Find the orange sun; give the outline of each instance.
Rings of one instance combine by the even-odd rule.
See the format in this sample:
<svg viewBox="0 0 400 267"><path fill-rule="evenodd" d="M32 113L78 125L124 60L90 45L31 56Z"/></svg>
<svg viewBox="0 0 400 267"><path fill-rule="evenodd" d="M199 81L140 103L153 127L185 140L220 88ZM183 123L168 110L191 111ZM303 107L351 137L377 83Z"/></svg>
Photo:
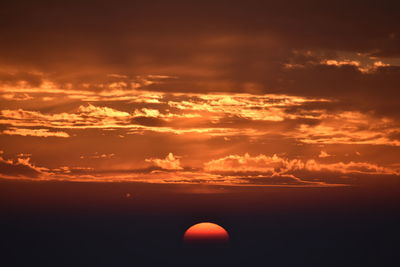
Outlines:
<svg viewBox="0 0 400 267"><path fill-rule="evenodd" d="M194 225L187 229L185 233L183 238L186 243L192 243L190 244L197 243L195 244L202 243L227 243L229 240L229 236L227 231L222 227L216 224L208 222L199 223Z"/></svg>

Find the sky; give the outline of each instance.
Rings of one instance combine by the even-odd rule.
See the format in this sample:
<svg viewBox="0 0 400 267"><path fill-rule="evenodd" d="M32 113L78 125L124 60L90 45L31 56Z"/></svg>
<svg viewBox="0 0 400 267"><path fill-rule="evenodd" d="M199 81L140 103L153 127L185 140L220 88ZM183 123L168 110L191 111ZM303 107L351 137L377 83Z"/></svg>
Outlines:
<svg viewBox="0 0 400 267"><path fill-rule="evenodd" d="M400 35L397 4L393 1L337 1L326 3L319 1L231 1L172 1L12 1L3 4L0 13L0 178L6 179L45 181L126 182L253 187L337 187L370 184L376 185L397 182L400 177L400 89Z"/></svg>

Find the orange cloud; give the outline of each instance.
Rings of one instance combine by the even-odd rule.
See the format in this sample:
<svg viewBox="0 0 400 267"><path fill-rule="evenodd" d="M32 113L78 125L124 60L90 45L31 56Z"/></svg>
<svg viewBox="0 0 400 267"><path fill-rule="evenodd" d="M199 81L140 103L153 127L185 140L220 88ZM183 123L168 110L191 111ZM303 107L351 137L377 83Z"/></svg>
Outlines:
<svg viewBox="0 0 400 267"><path fill-rule="evenodd" d="M170 153L164 158L166 159L161 159L153 158L147 159L144 161L154 164L154 166L160 167L160 168L168 170L182 170L181 164L179 158L178 158L172 154L174 153Z"/></svg>
<svg viewBox="0 0 400 267"><path fill-rule="evenodd" d="M235 116L252 120L271 121L282 121L287 118L295 118L295 116L286 113L282 107L298 106L304 103L315 101L326 102L326 99L309 99L300 97L284 95L261 95L239 94L226 94L222 95L214 94L208 95L195 95L196 97L189 100L175 101L169 101L168 104L172 107L182 110L197 111L202 111L210 113L213 117L218 118L226 116Z"/></svg>
<svg viewBox="0 0 400 267"><path fill-rule="evenodd" d="M33 97L27 94L23 93L24 94L12 93L5 93L1 95L1 97L9 101L23 101L32 100L33 98Z"/></svg>
<svg viewBox="0 0 400 267"><path fill-rule="evenodd" d="M321 61L321 64L332 66L340 67L341 66L353 66L357 68L360 72L365 73L370 73L376 71L377 71L378 68L383 67L389 67L390 65L391 64L384 63L381 61L374 61L373 63L369 64L362 64L360 61L348 59L339 60L329 59L330 60L325 60Z"/></svg>
<svg viewBox="0 0 400 267"><path fill-rule="evenodd" d="M233 186L337 186L349 183L353 181L345 178L361 175L374 176L378 175L400 177L400 171L366 162L348 162L322 163L312 159L305 160L284 158L277 155L268 156L263 154L252 156L247 153L243 155L232 155L204 162L204 168L183 167L179 158L170 152L165 158L149 158L144 160L153 166L142 169L99 169L87 167L76 167L66 166L50 169L37 167L30 163L30 157L19 158L13 161L0 158L0 173L9 178L14 177L39 178L45 180L67 180L101 182L130 181L153 183L215 184ZM86 158L101 158L105 159L112 158L113 154L97 154ZM333 181L329 178L332 174L341 179Z"/></svg>
<svg viewBox="0 0 400 267"><path fill-rule="evenodd" d="M126 75L112 74L106 75L110 78L106 81L96 82L69 83L61 84L46 77L42 72L41 74L37 74L40 78L40 83L34 85L22 79L6 84L0 82L0 95L4 98L10 100L27 100L34 99L43 95L47 97L66 97L70 99L78 99L82 101L127 101L149 103L157 103L160 94L156 92L147 92L143 90L147 87L156 84L162 84L164 80L175 79L176 77L164 75L151 75L137 76L130 78Z"/></svg>
<svg viewBox="0 0 400 267"><path fill-rule="evenodd" d="M126 134L142 134L146 132L171 133L180 135L189 134L196 134L200 137L228 136L246 136L252 138L261 138L266 135L279 135L289 138L294 138L303 143L312 144L366 144L400 146L400 141L392 138L393 134L400 127L395 120L383 117L378 117L371 113L365 113L354 111L339 111L329 112L323 108L328 103L333 104L331 100L272 94L264 95L236 94L175 94L156 93L152 94L146 91L127 92L119 89L112 91L106 91L111 95L105 95L104 90L95 96L125 96L130 95L131 110L122 110L105 106L99 106L92 104L80 105L74 112L46 113L32 110L16 109L5 109L1 111L0 124L10 125L14 128L22 128L33 127L61 129L86 129L90 128L105 129L126 129ZM7 133L12 134L10 129ZM21 134L25 131L19 130ZM310 109L314 104L315 108Z"/></svg>
<svg viewBox="0 0 400 267"><path fill-rule="evenodd" d="M284 160L275 155L273 157L269 157L264 155L260 155L253 157L247 153L242 156L238 155L231 155L218 159L209 161L204 164L205 171L210 172L231 172L229 171L238 172L254 172L252 171L263 172L273 174L277 168L284 166L286 163Z"/></svg>
<svg viewBox="0 0 400 267"><path fill-rule="evenodd" d="M91 155L82 155L81 154L80 159L90 158L91 159L108 159L116 157L114 153L101 153L101 154L97 152L96 152Z"/></svg>
<svg viewBox="0 0 400 267"><path fill-rule="evenodd" d="M51 113L51 114L21 109L6 109L1 111L0 124L10 125L14 128L38 127L60 129L86 129L90 128L107 129L126 129L128 134L142 134L147 131L160 133L189 134L195 133L204 137L221 136L245 136L256 138L269 134L277 134L291 138L295 138L303 143L314 144L374 144L400 146L400 141L392 138L393 134L399 127L398 123L393 119L377 117L369 113L343 111L329 112L323 109L317 108L309 110L305 109L309 103L321 105L328 102L323 99L311 99L281 95L261 95L257 96L245 94L205 95L187 95L177 94L168 96L161 94L151 103L141 102L141 107L128 111L124 111L114 108L89 104L80 106L73 112ZM147 96L141 96L143 101L148 101Z"/></svg>
<svg viewBox="0 0 400 267"><path fill-rule="evenodd" d="M204 164L205 171L212 172L257 172L266 173L271 175L275 174L292 174L296 171L300 171L304 170L314 172L326 171L330 172L347 173L387 174L400 175L397 171L392 169L383 167L378 165L364 162L353 162L343 163L345 162L331 163L327 164L318 162L313 159L305 160L294 159L290 160L276 155L268 156L261 154L257 156L251 156L247 153L242 156L238 155L231 155L218 159L209 161Z"/></svg>
<svg viewBox="0 0 400 267"><path fill-rule="evenodd" d="M101 107L95 106L91 104L89 104L85 106L81 105L78 110L78 113L83 114L87 116L98 117L118 117L116 118L123 117L129 117L130 115L129 113L120 111L107 107Z"/></svg>
<svg viewBox="0 0 400 267"><path fill-rule="evenodd" d="M318 144L364 144L383 145L400 146L400 141L389 138L392 132L399 127L398 123L392 119L375 117L370 114L364 114L360 112L342 112L330 114L326 113L321 114L319 125L313 125L301 124L296 131L292 131L292 135L300 139L303 143Z"/></svg>
<svg viewBox="0 0 400 267"><path fill-rule="evenodd" d="M317 156L320 158L326 158L332 156L330 154L323 150L321 150L319 155Z"/></svg>
<svg viewBox="0 0 400 267"><path fill-rule="evenodd" d="M47 129L35 129L15 128L11 128L1 132L1 134L12 135L28 136L45 137L56 137L67 138L71 136L68 133L59 131L50 131Z"/></svg>

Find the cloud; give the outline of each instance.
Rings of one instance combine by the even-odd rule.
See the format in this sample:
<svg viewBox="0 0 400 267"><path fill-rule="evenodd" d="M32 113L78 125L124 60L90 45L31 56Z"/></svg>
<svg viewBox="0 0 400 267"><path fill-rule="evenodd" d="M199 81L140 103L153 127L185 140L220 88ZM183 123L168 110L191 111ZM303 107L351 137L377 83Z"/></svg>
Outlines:
<svg viewBox="0 0 400 267"><path fill-rule="evenodd" d="M86 159L84 158L89 159L87 158L94 159L110 159L115 157L115 154L113 153L102 153L96 152L91 155L82 155L78 158L82 159Z"/></svg>
<svg viewBox="0 0 400 267"><path fill-rule="evenodd" d="M321 150L319 155L317 156L320 158L326 158L332 156L330 154L323 150Z"/></svg>
<svg viewBox="0 0 400 267"><path fill-rule="evenodd" d="M1 95L1 97L7 100L12 101L24 101L33 99L33 97L29 95L24 93L20 94L16 93L5 93Z"/></svg>
<svg viewBox="0 0 400 267"><path fill-rule="evenodd" d="M398 114L395 108L396 102L387 97L396 94L399 81L398 57L400 53L400 35L397 25L397 4L384 2L378 5L372 1L364 1L362 6L355 2L336 1L328 8L319 1L314 0L295 3L251 1L245 6L238 2L233 3L204 1L200 4L188 4L181 1L171 1L167 4L161 4L160 12L153 5L144 1L135 1L134 8L142 15L133 17L125 10L132 10L132 3L122 3L105 12L101 5L95 7L91 4L55 4L51 6L33 5L27 1L25 5L30 12L20 9L20 5L11 2L4 6L6 24L1 33L5 40L0 45L2 62L0 79L10 88L25 83L25 89L35 87L48 92L55 92L86 101L100 101L106 99L133 100L132 94L138 89L168 93L175 92L221 92L261 94L270 93L311 97L322 97L342 100L370 110ZM35 23L28 26L17 22L30 17ZM150 25L145 21L152 16L159 18ZM89 25L84 10L93 14ZM285 64L303 66L299 68L286 69ZM23 46L19 40L25 40L30 43L29 47ZM76 20L74 24L67 23L72 14ZM358 100L356 96L362 96L375 101ZM50 88L44 85L47 80L54 85ZM269 117L277 119L282 117L274 113ZM368 66L375 71L361 71ZM300 29L308 29L305 36ZM365 31L365 25L370 25L369 31ZM131 28L126 25L143 25ZM113 43L115 39L121 40L118 44ZM57 16L59 20L54 22L53 16ZM155 97L147 101L158 101ZM64 32L64 36L59 36L60 31ZM358 17L353 16L356 9ZM54 45L48 44L50 38ZM206 20L201 14L207 14ZM102 31L94 30L98 26ZM83 11L77 14L78 9Z"/></svg>
<svg viewBox="0 0 400 267"><path fill-rule="evenodd" d="M129 117L130 115L129 113L120 111L107 107L101 107L95 106L91 104L87 104L89 105L83 106L83 105L79 107L78 112L79 113L85 116L96 117L101 117L120 118Z"/></svg>
<svg viewBox="0 0 400 267"><path fill-rule="evenodd" d="M21 109L7 109L1 110L0 124L22 129L17 132L8 129L7 133L27 133L27 127L46 128L52 128L59 133L52 136L66 137L66 133L61 135L62 129L125 129L130 134L142 134L146 132L152 132L183 135L196 133L205 137L216 136L248 136L252 138L258 138L270 134L277 134L290 138L295 138L303 143L316 144L374 144L400 146L400 141L393 137L400 126L399 122L392 118L378 116L373 112L348 111L335 107L335 102L321 98L307 98L294 96L270 94L266 95L238 94L168 94L160 93L157 97L157 102L126 103L131 108L122 110L112 107L89 104L81 105L73 111L57 113L45 113L38 111ZM147 99L147 91L142 94L135 95L137 99ZM41 130L36 133L46 134L51 135L50 131Z"/></svg>
<svg viewBox="0 0 400 267"><path fill-rule="evenodd" d="M285 113L282 107L300 106L307 102L319 101L320 102L329 102L325 99L311 99L286 95L270 94L262 95L240 94L218 94L210 95L202 94L188 99L190 100L172 101L167 102L169 105L180 110L197 111L201 111L210 113L217 117L223 115L223 116L230 117L235 116L240 118L265 121L282 121L287 118L296 118Z"/></svg>
<svg viewBox="0 0 400 267"><path fill-rule="evenodd" d="M251 156L247 153L242 156L240 155L231 155L221 158L209 161L204 164L204 170L213 173L249 173L253 175L260 173L271 176L276 175L293 175L299 171L305 171L317 173L328 172L346 174L354 173L367 174L381 174L400 175L400 173L396 170L365 162L353 162L351 161L347 163L342 162L330 163L320 163L313 159L305 160L283 158L277 155L269 156L261 154L257 156Z"/></svg>
<svg viewBox="0 0 400 267"><path fill-rule="evenodd" d="M2 131L1 134L12 135L28 136L43 137L56 137L67 138L71 136L68 133L59 131L50 131L47 129L36 129L16 128L9 128L9 129Z"/></svg>
<svg viewBox="0 0 400 267"><path fill-rule="evenodd" d="M268 156L263 154L252 156L247 153L243 155L230 155L205 162L203 168L183 167L179 158L170 152L165 158L149 158L144 160L152 165L145 168L113 168L107 167L99 168L64 166L52 169L40 168L30 164L30 157L19 158L14 161L1 159L1 173L10 178L15 177L40 178L46 180L67 180L101 182L130 181L153 183L160 183L209 184L235 186L297 186L318 187L350 185L358 183L363 180L378 179L382 182L390 178L400 178L400 173L398 169L386 167L366 162L356 162L352 161L346 162L321 163L313 159L306 160L285 158L277 155ZM98 158L107 159L115 157L111 154L98 154L84 157L88 159Z"/></svg>
<svg viewBox="0 0 400 267"><path fill-rule="evenodd" d="M169 153L165 158L166 159L161 159L153 158L147 159L144 161L154 164L154 166L160 167L160 168L168 170L179 170L183 169L181 166L180 159L173 155L173 153Z"/></svg>
<svg viewBox="0 0 400 267"><path fill-rule="evenodd" d="M360 112L354 112L344 111L346 112L331 113L321 112L321 116L322 116L318 125L312 125L302 124L298 127L298 131L292 133L304 143L325 144L361 144L388 145L399 146L400 144L397 140L390 138L391 134L400 126L397 121L386 117L382 118L378 117L373 114L364 114Z"/></svg>
<svg viewBox="0 0 400 267"><path fill-rule="evenodd" d="M205 171L212 172L259 172L273 174L275 170L288 164L284 160L275 155L273 157L269 157L264 155L260 155L253 157L246 153L242 156L238 155L231 155L218 159L209 161L204 164Z"/></svg>
<svg viewBox="0 0 400 267"><path fill-rule="evenodd" d="M390 64L383 63L382 61L375 61L370 64L367 64L363 65L360 61L347 59L340 60L332 59L322 60L321 64L324 64L330 66L334 66L338 67L345 66L353 66L357 68L360 72L365 73L370 73L376 71L378 71L379 68L384 67L390 67Z"/></svg>
<svg viewBox="0 0 400 267"><path fill-rule="evenodd" d="M15 160L7 160L2 157L0 157L0 174L7 177L17 177L36 178L40 177L43 173L43 169L37 167L30 163L30 158L18 158Z"/></svg>
<svg viewBox="0 0 400 267"><path fill-rule="evenodd" d="M29 111L20 109L16 110L1 110L1 116L6 120L1 120L0 123L10 124L17 127L26 126L57 128L99 128L122 127L128 124L131 118L129 113L117 110L107 107L99 107L89 104L87 105L82 105L78 108L76 113L67 113L45 114L35 111Z"/></svg>
<svg viewBox="0 0 400 267"><path fill-rule="evenodd" d="M398 107L400 76L400 34L398 24L398 4L393 1L333 1L328 5L318 0L302 1L210 1L125 1L112 5L97 1L66 1L49 4L22 0L8 1L2 5L3 26L0 30L0 97L2 101L0 127L5 148L15 154L30 153L49 166L65 166L73 173L84 179L117 179L112 175L105 177L105 169L121 165L120 179L141 179L139 171L144 168L148 178L153 175L152 181L185 181L258 184L279 183L303 184L310 177L327 181L328 177L357 177L389 175L398 161L400 142L400 111ZM193 169L163 169L155 163L169 165L164 157L169 151L191 157L177 158ZM115 153L119 157L98 159L93 156L100 145L105 156ZM145 158L154 160L150 169L143 167ZM127 152L126 144L131 144L136 150ZM28 136L51 136L60 138L32 138ZM83 174L88 169L74 169L73 165L94 170ZM335 156L329 158L322 150ZM45 147L38 154L37 147ZM130 174L123 169L133 170Z"/></svg>

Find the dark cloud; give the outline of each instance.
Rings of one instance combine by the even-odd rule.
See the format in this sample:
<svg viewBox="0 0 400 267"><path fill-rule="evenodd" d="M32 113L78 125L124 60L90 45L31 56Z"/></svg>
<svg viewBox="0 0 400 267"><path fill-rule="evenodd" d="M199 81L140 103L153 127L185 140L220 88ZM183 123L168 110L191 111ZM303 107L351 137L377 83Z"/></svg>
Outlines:
<svg viewBox="0 0 400 267"><path fill-rule="evenodd" d="M70 65L91 64L92 67L99 63L106 64L110 67L127 66L142 68L142 65L178 64L191 63L194 54L200 55L226 52L230 55L240 56L242 63L251 62L254 57L275 58L277 51L266 54L267 50L262 42L256 41L263 37L278 43L275 47L286 49L319 49L353 51L389 55L399 55L399 34L396 8L398 4L394 1L337 1L328 4L317 1L246 1L210 1L192 2L176 1L86 1L82 2L70 1L14 1L3 4L1 14L3 21L1 32L4 39L1 46L3 60L14 63L18 61L28 66L57 67ZM244 40L240 38L229 43L212 43L206 46L211 37L248 36Z"/></svg>
<svg viewBox="0 0 400 267"><path fill-rule="evenodd" d="M14 86L21 82L24 82L30 86L34 87L42 85L43 79L42 75L36 73L22 72L24 71L14 73L12 72L8 72L0 71L0 84L3 85L9 85Z"/></svg>
<svg viewBox="0 0 400 267"><path fill-rule="evenodd" d="M10 177L22 177L35 178L39 177L42 173L38 168L29 163L29 160L23 160L19 159L14 161L10 160L6 160L1 157L0 158L0 174L3 175Z"/></svg>
<svg viewBox="0 0 400 267"><path fill-rule="evenodd" d="M160 127L167 126L167 123L163 120L158 118L150 117L135 117L132 121L133 124L136 124L145 126L149 126Z"/></svg>
<svg viewBox="0 0 400 267"><path fill-rule="evenodd" d="M278 176L268 176L262 177L264 176L252 177L244 177L240 178L241 180L246 181L250 184L255 185L270 185L291 186L316 186L321 185L319 186L324 186L329 185L324 183L318 184L318 182L313 183L313 182L304 181L299 179L294 178L293 176L287 175L282 175ZM331 185L336 185L332 183Z"/></svg>
<svg viewBox="0 0 400 267"><path fill-rule="evenodd" d="M400 131L394 131L392 132L388 135L388 137L389 139L394 140L400 140Z"/></svg>

